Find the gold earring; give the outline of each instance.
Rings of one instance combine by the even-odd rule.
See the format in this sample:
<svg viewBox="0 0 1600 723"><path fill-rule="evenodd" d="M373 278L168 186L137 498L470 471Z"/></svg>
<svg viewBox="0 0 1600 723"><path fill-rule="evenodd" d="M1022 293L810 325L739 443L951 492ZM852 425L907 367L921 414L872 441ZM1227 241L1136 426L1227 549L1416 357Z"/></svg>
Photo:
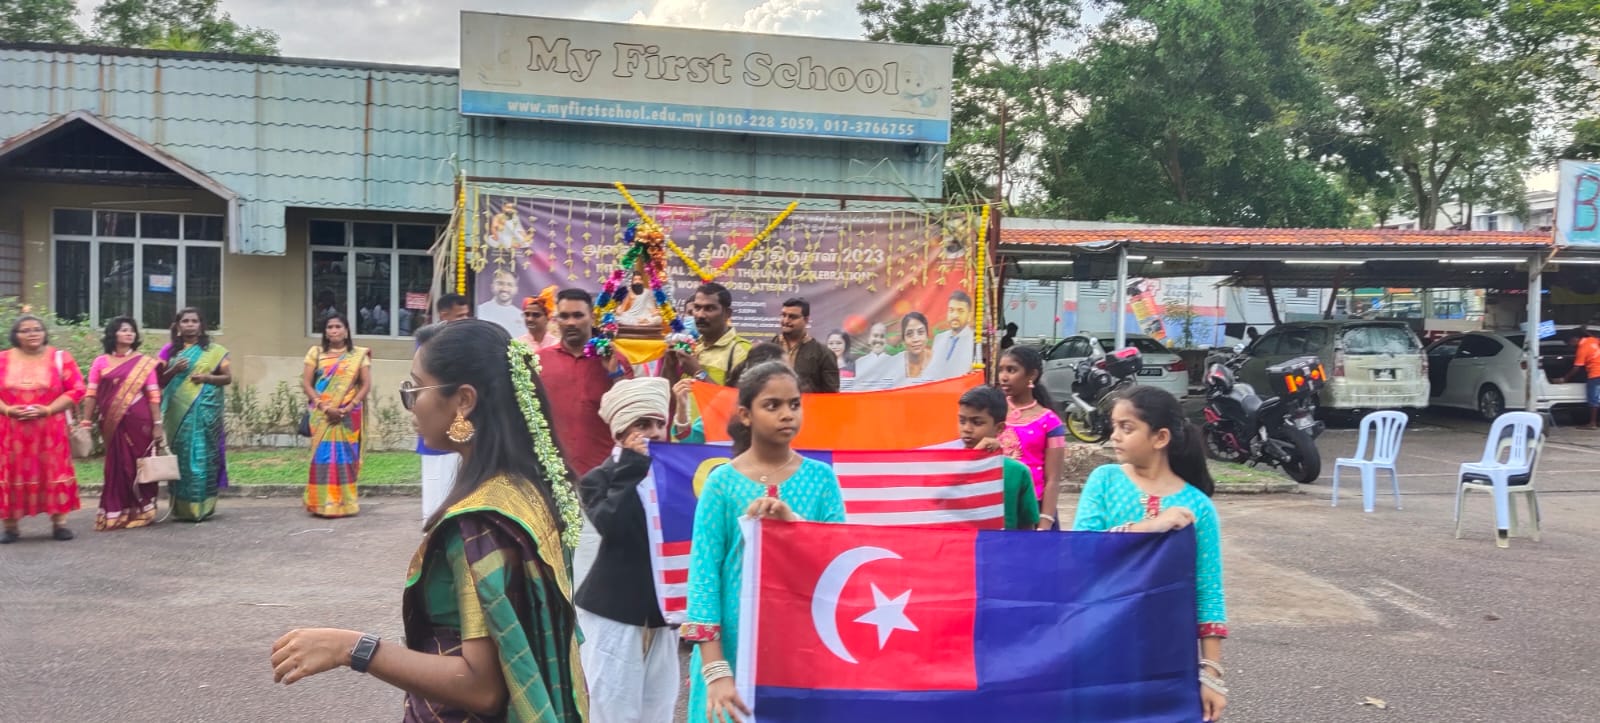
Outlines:
<svg viewBox="0 0 1600 723"><path fill-rule="evenodd" d="M464 444L472 440L475 435L475 427L459 409L455 419L450 425L447 431L447 435L450 440L458 444Z"/></svg>

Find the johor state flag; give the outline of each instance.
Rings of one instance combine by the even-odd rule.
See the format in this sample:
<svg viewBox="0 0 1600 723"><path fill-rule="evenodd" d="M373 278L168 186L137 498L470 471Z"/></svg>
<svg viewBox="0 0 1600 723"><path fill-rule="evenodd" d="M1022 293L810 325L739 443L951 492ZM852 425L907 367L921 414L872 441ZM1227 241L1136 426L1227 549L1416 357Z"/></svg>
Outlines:
<svg viewBox="0 0 1600 723"><path fill-rule="evenodd" d="M1195 721L1201 717L1195 633L1195 539L1192 528L1165 535L1122 533L1043 533L747 521L744 580L736 683L758 722L852 723L1006 721Z"/></svg>
<svg viewBox="0 0 1600 723"><path fill-rule="evenodd" d="M925 526L954 526L997 530L1004 526L1003 457L993 454L962 449L886 452L798 451L804 456L830 465L839 479L848 521L859 524ZM657 596L668 623L684 622L689 557L696 501L709 472L729 461L729 447L720 445L651 445L651 472L638 488L646 510Z"/></svg>

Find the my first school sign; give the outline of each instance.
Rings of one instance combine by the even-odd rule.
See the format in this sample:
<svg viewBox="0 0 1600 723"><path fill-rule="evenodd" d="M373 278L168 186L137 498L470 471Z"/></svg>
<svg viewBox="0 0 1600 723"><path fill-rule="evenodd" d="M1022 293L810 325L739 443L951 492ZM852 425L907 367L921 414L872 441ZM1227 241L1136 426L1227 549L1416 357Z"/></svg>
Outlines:
<svg viewBox="0 0 1600 723"><path fill-rule="evenodd" d="M1557 246L1591 248L1600 249L1600 163L1565 161L1560 162L1555 234Z"/></svg>
<svg viewBox="0 0 1600 723"><path fill-rule="evenodd" d="M943 144L949 140L952 49L943 47L715 31L466 12L461 15L460 103L463 114L573 122L747 133Z"/></svg>

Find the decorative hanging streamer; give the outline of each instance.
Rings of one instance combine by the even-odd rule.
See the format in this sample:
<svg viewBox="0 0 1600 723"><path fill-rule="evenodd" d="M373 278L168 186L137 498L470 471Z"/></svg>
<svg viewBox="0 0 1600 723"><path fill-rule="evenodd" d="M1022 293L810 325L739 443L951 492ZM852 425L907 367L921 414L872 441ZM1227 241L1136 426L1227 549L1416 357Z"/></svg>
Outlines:
<svg viewBox="0 0 1600 723"><path fill-rule="evenodd" d="M985 312L985 304L987 297L987 258L986 237L989 226L991 210L990 205L986 204L981 207L980 221L975 249L977 253L976 265L977 285L977 295L975 307L976 319L975 325L976 345L980 352L974 360L973 368L982 371L985 367L982 351L984 347L984 332L988 322Z"/></svg>
<svg viewBox="0 0 1600 723"><path fill-rule="evenodd" d="M466 295L466 248L467 226L469 222L467 211L467 187L464 171L458 181L459 192L457 210L458 235L456 253L456 275L455 294Z"/></svg>
<svg viewBox="0 0 1600 723"><path fill-rule="evenodd" d="M695 261L668 237L663 236L664 243L685 265L698 278L705 282L710 282L728 271L751 250L766 240L798 206L798 200L792 202L782 211L759 233L748 242L737 252L718 267L709 273ZM614 182L615 186L646 226L660 228L621 182Z"/></svg>

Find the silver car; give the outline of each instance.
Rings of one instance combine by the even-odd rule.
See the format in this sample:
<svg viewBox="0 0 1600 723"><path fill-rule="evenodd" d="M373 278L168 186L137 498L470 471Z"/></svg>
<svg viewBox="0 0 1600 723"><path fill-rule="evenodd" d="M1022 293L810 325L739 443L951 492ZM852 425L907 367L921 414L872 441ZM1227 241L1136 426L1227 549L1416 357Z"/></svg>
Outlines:
<svg viewBox="0 0 1600 723"><path fill-rule="evenodd" d="M1083 359L1112 352L1114 340L1111 335L1079 334L1064 339L1045 350L1042 382L1054 401L1061 402L1070 398L1077 363ZM1163 388L1180 399L1188 395L1189 377L1185 364L1179 355L1154 338L1143 335L1132 334L1127 336L1127 345L1136 348L1142 356L1142 368L1136 379L1137 384Z"/></svg>
<svg viewBox="0 0 1600 723"><path fill-rule="evenodd" d="M1405 323L1348 319L1290 323L1275 327L1244 349L1245 359L1236 377L1258 389L1270 389L1265 371L1267 367L1301 356L1316 356L1322 361L1329 378L1317 401L1323 409L1348 411L1388 409L1419 410L1428 407L1430 392L1427 357L1415 333Z"/></svg>

